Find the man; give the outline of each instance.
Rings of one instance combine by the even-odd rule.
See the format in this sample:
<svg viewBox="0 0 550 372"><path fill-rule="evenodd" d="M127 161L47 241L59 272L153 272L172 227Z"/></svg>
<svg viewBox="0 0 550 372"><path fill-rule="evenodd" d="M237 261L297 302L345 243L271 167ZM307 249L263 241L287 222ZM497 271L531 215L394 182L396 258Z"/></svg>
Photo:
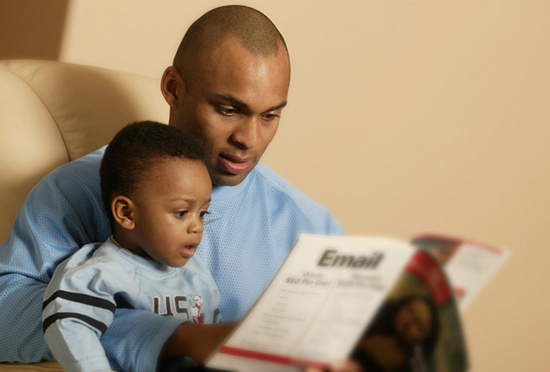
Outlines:
<svg viewBox="0 0 550 372"><path fill-rule="evenodd" d="M225 321L239 320L266 287L300 233L341 234L341 228L327 211L306 197L258 161L276 133L282 111L286 104L290 78L290 63L284 39L270 20L258 11L242 6L228 6L212 10L197 20L186 33L171 67L167 68L162 78L161 91L170 107L169 124L195 135L203 141L207 154L206 164L214 185L210 213L211 224L207 225L198 253L220 287L222 316ZM112 233L101 203L98 170L104 148L55 170L43 179L28 197L14 224L12 234L0 251L0 304L3 314L0 318L0 361L32 362L53 358L43 339L40 323L42 298L55 266L81 246L94 241L105 241ZM225 324L208 326L182 322L174 317L162 317L150 312L126 308L120 303L112 324L101 340L115 370L153 372L159 356L188 356L202 362L232 327Z"/></svg>

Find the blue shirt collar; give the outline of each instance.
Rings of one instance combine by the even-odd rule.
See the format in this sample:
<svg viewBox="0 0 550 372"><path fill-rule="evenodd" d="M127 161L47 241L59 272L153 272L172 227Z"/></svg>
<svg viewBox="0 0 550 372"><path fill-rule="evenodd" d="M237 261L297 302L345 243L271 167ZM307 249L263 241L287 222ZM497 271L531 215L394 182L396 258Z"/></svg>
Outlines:
<svg viewBox="0 0 550 372"><path fill-rule="evenodd" d="M211 197L212 197L212 201L218 201L226 199L234 196L240 194L243 190L247 188L247 186L250 182L256 169L253 169L250 173L240 184L233 186L221 186L213 185Z"/></svg>

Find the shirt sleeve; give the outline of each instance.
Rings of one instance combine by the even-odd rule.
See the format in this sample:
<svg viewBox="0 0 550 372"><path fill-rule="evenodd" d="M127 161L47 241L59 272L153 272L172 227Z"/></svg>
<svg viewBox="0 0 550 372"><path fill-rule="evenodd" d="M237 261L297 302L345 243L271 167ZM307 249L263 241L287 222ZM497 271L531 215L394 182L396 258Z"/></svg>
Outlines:
<svg viewBox="0 0 550 372"><path fill-rule="evenodd" d="M327 227L326 234L329 235L344 235L344 231L340 224L332 215L332 214L328 213L327 221Z"/></svg>
<svg viewBox="0 0 550 372"><path fill-rule="evenodd" d="M67 371L90 372L111 368L99 339L112 323L116 306L114 295L117 291L112 284L118 284L118 278L111 275L112 271L99 266L87 264L86 261L95 247L86 245L69 260L63 263L57 268L44 296L42 317L44 337L55 357Z"/></svg>

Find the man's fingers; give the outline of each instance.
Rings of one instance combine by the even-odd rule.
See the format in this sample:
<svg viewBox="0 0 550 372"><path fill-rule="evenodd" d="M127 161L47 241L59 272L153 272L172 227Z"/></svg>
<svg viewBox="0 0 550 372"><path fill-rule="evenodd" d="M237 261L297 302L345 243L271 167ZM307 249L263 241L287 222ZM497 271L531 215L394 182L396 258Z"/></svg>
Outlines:
<svg viewBox="0 0 550 372"><path fill-rule="evenodd" d="M330 362L328 366L324 368L320 367L310 366L305 369L305 372L365 372L360 365L355 362L351 360L337 360Z"/></svg>

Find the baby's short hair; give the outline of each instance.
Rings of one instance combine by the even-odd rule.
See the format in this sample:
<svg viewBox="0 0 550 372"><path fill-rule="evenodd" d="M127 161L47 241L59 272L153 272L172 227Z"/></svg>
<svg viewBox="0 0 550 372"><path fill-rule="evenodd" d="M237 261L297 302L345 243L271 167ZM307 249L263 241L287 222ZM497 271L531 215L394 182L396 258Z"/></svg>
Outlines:
<svg viewBox="0 0 550 372"><path fill-rule="evenodd" d="M100 168L100 174L102 198L106 212L113 223L113 217L110 205L112 200L115 196L122 195L129 197L137 188L149 169L160 161L172 158L179 158L204 162L205 154L203 147L195 138L174 127L152 121L140 121L128 125L119 131L112 140L105 151Z"/></svg>

